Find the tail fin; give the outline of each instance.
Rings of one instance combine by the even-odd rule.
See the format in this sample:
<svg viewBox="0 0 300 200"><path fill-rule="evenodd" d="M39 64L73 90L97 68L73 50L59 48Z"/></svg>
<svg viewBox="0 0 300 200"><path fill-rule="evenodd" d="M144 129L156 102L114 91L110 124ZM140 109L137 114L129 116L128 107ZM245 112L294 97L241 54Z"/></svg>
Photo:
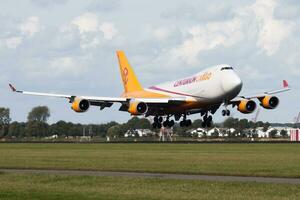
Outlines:
<svg viewBox="0 0 300 200"><path fill-rule="evenodd" d="M124 87L125 93L130 92L139 91L143 90L143 88L139 82L135 74L126 57L124 52L122 51L118 51L116 52L117 54L119 63L120 71Z"/></svg>

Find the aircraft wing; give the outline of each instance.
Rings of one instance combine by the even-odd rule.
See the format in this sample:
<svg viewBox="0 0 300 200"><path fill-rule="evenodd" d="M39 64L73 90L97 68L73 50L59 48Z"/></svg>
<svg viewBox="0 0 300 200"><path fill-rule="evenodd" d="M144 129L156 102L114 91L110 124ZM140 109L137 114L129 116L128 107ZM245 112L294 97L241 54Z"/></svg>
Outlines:
<svg viewBox="0 0 300 200"><path fill-rule="evenodd" d="M283 87L280 89L264 92L252 95L246 96L239 96L230 101L229 104L235 103L240 101L244 99L248 99L248 100L257 98L261 98L269 95L272 95L288 91L291 89L287 81L285 80L283 80Z"/></svg>
<svg viewBox="0 0 300 200"><path fill-rule="evenodd" d="M188 99L184 97L183 98L177 97L179 98L138 98L118 97L105 97L89 96L85 96L69 95L63 94L47 93L33 92L18 90L11 84L9 84L10 89L14 92L23 94L27 95L44 96L50 97L63 98L68 99L71 104L75 99L75 98L84 99L89 101L91 105L96 106L100 106L101 109L104 109L105 107L109 107L113 105L113 103L117 103L126 104L130 101L132 100L139 101L149 104L178 104L185 103L187 100L192 101L191 99Z"/></svg>

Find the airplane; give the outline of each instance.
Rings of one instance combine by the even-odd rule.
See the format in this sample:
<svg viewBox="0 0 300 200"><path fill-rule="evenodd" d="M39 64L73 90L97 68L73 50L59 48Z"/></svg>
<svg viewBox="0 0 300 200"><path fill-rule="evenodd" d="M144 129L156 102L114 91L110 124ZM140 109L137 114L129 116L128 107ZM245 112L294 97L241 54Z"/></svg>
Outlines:
<svg viewBox="0 0 300 200"><path fill-rule="evenodd" d="M80 113L85 112L92 106L98 106L102 110L111 106L115 103L121 103L119 110L128 112L135 116L139 115L147 117L154 116L153 128L170 127L174 126L175 122L170 118L174 117L175 121L181 120L179 124L182 127L186 127L192 124L191 120L186 117L198 113L203 119L202 127L210 127L212 123L212 115L222 106L225 108L221 111L223 116L230 116L230 112L228 106L236 107L239 112L246 114L253 113L257 106L255 99L259 101L261 106L266 109L275 109L279 103L279 98L273 95L290 90L288 82L283 79L283 88L276 90L250 96L238 96L242 88L242 81L234 70L230 65L222 64L211 67L191 76L177 80L168 82L145 88L141 85L136 76L123 51L116 52L118 58L120 71L124 89L124 91L121 97L107 97L85 96L58 94L31 92L18 90L11 84L8 84L13 92L31 95L55 97L67 99L71 104L71 108L76 112Z"/></svg>

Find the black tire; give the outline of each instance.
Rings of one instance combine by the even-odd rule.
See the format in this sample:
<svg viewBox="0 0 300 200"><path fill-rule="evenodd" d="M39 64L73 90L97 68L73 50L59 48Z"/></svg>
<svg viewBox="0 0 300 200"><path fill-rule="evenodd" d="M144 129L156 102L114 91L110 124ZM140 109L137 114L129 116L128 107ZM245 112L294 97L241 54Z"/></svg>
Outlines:
<svg viewBox="0 0 300 200"><path fill-rule="evenodd" d="M172 119L169 123L171 124L169 124L171 128L172 127L175 125L175 121L173 120Z"/></svg>
<svg viewBox="0 0 300 200"><path fill-rule="evenodd" d="M226 110L222 110L222 116L226 116L227 113Z"/></svg>
<svg viewBox="0 0 300 200"><path fill-rule="evenodd" d="M212 120L212 116L210 115L207 119L208 122L211 122Z"/></svg>
<svg viewBox="0 0 300 200"><path fill-rule="evenodd" d="M230 116L230 110L227 110L226 115L229 116Z"/></svg>
<svg viewBox="0 0 300 200"><path fill-rule="evenodd" d="M159 130L162 126L163 125L159 123L158 125L157 123L157 127Z"/></svg>
<svg viewBox="0 0 300 200"><path fill-rule="evenodd" d="M163 119L163 117L158 117L158 122L161 123L162 123Z"/></svg>
<svg viewBox="0 0 300 200"><path fill-rule="evenodd" d="M169 126L169 122L168 121L164 121L163 124L164 127L168 127Z"/></svg>

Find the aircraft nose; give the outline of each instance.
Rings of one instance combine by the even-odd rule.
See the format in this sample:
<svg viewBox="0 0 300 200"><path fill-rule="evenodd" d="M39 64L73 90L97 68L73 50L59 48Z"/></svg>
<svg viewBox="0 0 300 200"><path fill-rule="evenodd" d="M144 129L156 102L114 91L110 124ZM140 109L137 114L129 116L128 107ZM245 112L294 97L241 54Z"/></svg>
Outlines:
<svg viewBox="0 0 300 200"><path fill-rule="evenodd" d="M233 92L238 94L241 90L242 86L242 80L234 73L230 74L226 74L226 75L222 77L222 86L224 91L227 92Z"/></svg>

